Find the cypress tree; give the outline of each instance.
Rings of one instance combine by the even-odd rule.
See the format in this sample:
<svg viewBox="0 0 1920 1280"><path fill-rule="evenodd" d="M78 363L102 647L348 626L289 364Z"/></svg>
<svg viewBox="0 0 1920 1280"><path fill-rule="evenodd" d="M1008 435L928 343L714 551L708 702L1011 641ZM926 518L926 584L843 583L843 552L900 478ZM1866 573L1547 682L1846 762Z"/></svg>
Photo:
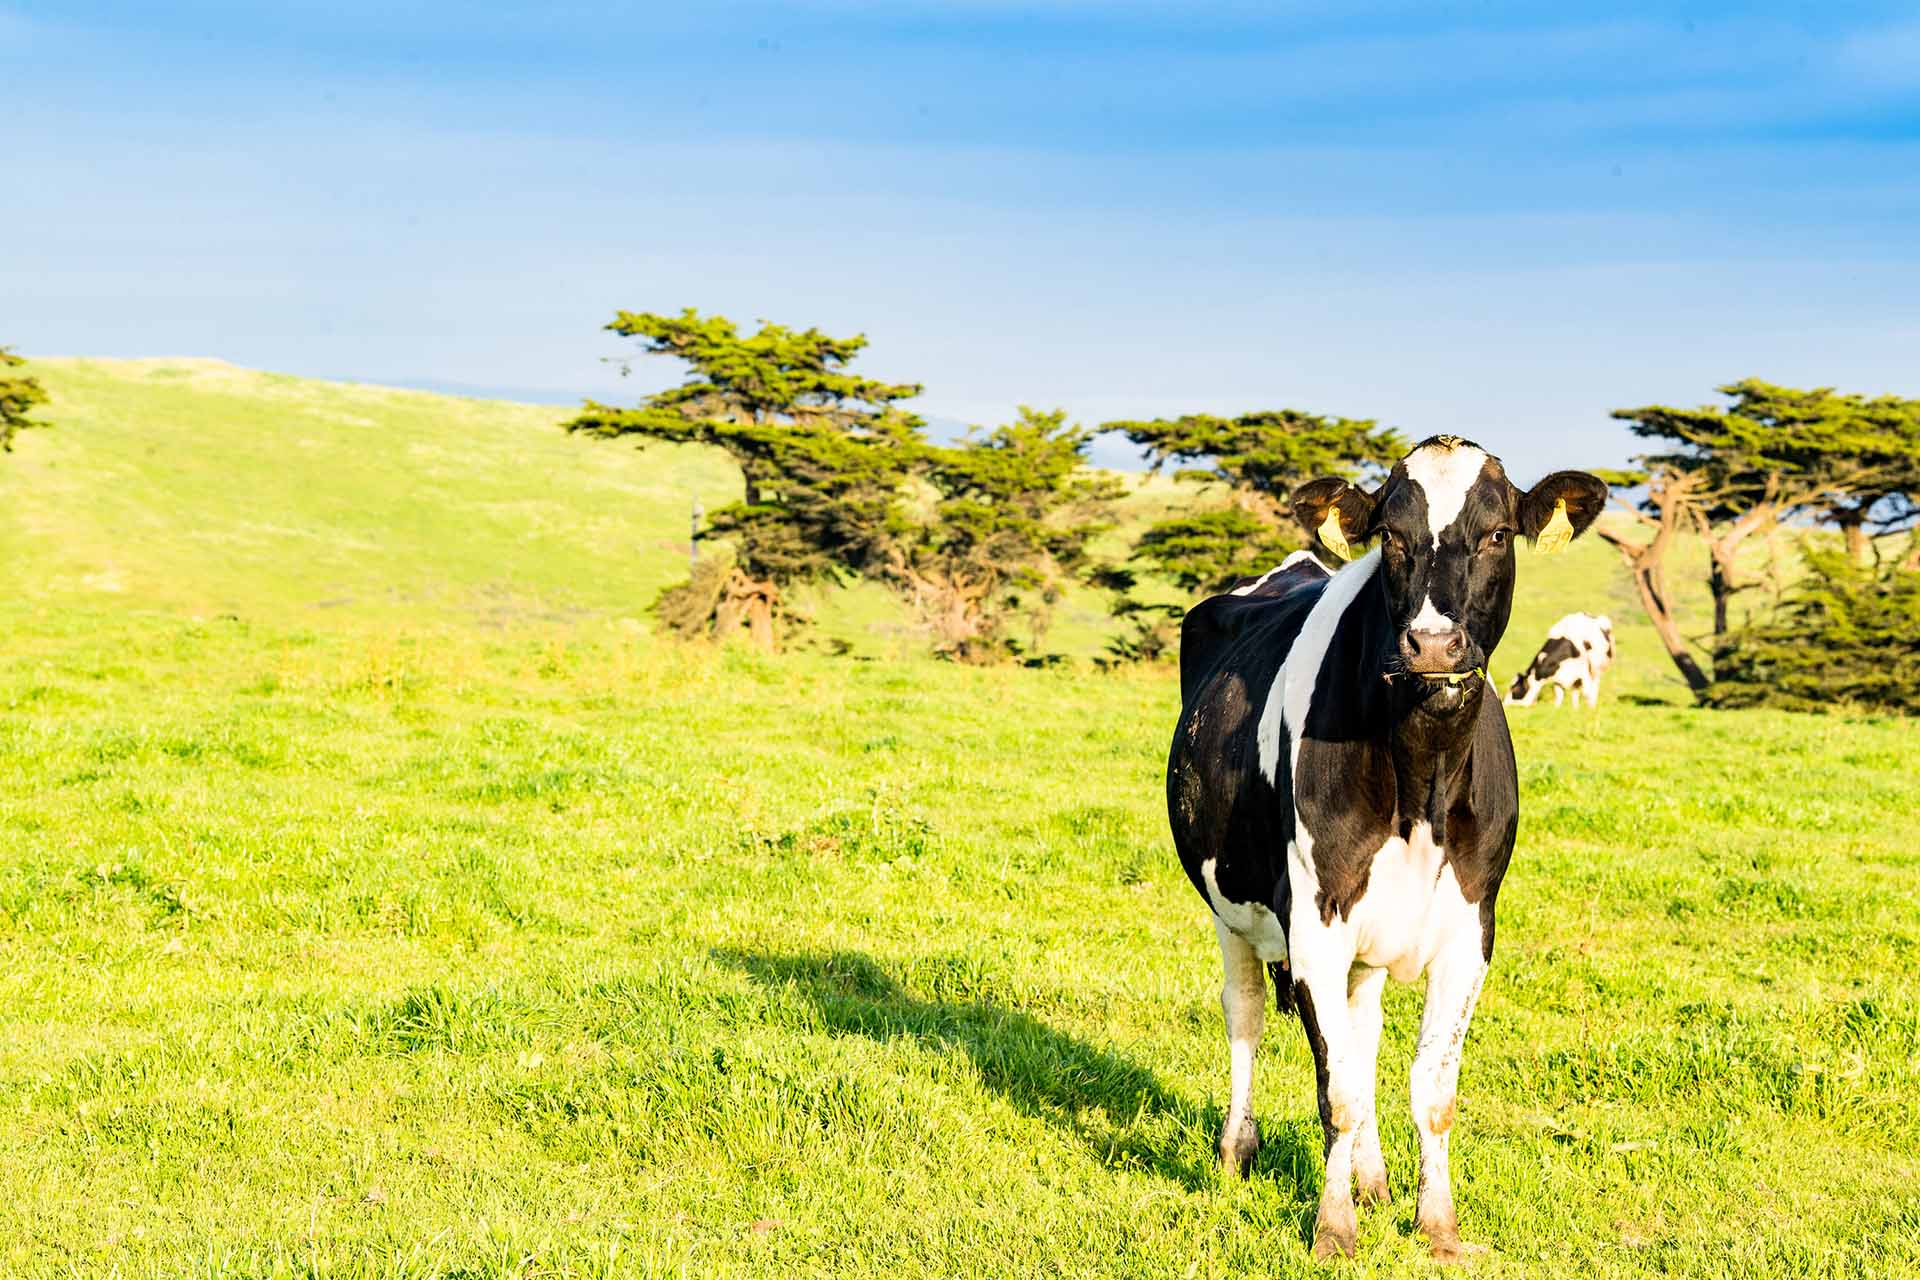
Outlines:
<svg viewBox="0 0 1920 1280"><path fill-rule="evenodd" d="M21 430L46 425L28 417L34 407L47 402L47 394L39 382L31 377L9 375L6 370L22 366L26 362L6 347L0 347L0 451L11 451L14 437Z"/></svg>
<svg viewBox="0 0 1920 1280"><path fill-rule="evenodd" d="M1067 422L1065 411L1040 411L1022 405L1014 422L971 436L956 447L924 448L919 475L940 497L893 557L890 575L933 636L937 653L962 661L985 662L1017 655L1023 648L1010 631L1015 622L1024 620L1033 646L1037 648L1065 587L1096 572L1087 550L1092 539L1109 527L1109 506L1120 494L1114 479L1087 473L1083 456L1092 432Z"/></svg>
<svg viewBox="0 0 1920 1280"><path fill-rule="evenodd" d="M921 391L919 385L886 383L847 372L847 366L867 344L863 336L844 338L769 323L744 336L729 319L686 310L678 315L620 312L607 329L640 340L640 354L675 357L689 367L687 379L628 410L590 402L565 427L585 435L713 444L732 456L744 474L745 498L714 511L703 537L725 539L733 545L733 569L716 580L711 569L660 602L659 612L676 630L728 632L744 626L761 647L773 648L781 624L795 621L787 589L799 583L855 574L889 563L900 538L909 531L903 488L922 452L921 420L898 406Z"/></svg>
<svg viewBox="0 0 1920 1280"><path fill-rule="evenodd" d="M1371 421L1278 408L1229 418L1194 413L1170 419L1108 422L1103 429L1120 431L1144 450L1154 467L1177 466L1176 478L1215 485L1214 495L1202 505L1151 525L1137 540L1132 557L1188 592L1211 593L1246 575L1262 572L1304 543L1291 513L1290 496L1299 483L1321 475L1355 476L1387 468L1407 450L1400 434Z"/></svg>
<svg viewBox="0 0 1920 1280"><path fill-rule="evenodd" d="M1713 683L1702 695L1703 702L1716 707L1770 706L1794 710L1826 710L1838 705L1920 715L1920 572L1891 563L1863 566L1843 548L1803 548L1808 572L1769 615L1731 633L1715 658Z"/></svg>

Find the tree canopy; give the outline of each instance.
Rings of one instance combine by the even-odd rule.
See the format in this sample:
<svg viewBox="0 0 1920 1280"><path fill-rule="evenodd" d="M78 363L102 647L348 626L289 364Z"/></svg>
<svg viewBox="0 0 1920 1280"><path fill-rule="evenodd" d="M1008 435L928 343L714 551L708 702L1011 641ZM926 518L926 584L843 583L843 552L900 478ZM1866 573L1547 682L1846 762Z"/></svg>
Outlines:
<svg viewBox="0 0 1920 1280"><path fill-rule="evenodd" d="M674 357L687 365L686 381L648 397L638 408L622 409L591 402L566 427L580 434L713 444L731 455L744 473L745 498L713 512L705 536L732 542L738 575L726 588L731 598L765 600L746 607L757 634L763 630L760 612L781 610L782 588L842 572L857 573L889 562L890 549L908 530L902 486L922 456L921 420L898 405L920 393L919 385L884 382L851 373L846 368L866 345L864 336L844 338L769 323L743 336L731 320L687 310L676 316L622 311L607 329L640 341L640 354Z"/></svg>
<svg viewBox="0 0 1920 1280"><path fill-rule="evenodd" d="M709 444L725 450L742 468L744 500L713 511L702 539L725 539L733 547L733 565L698 564L690 581L664 595L655 611L678 633L729 632L744 624L762 644L772 644L778 620L793 620L784 589L812 580L862 574L902 594L943 654L970 661L992 660L1018 650L1008 626L1023 617L1037 637L1066 583L1089 572L1088 543L1101 529L1116 486L1083 471L1089 431L1068 423L1064 413L1022 408L1016 421L944 447L926 441L920 419L899 406L921 391L916 384L880 382L848 371L866 341L768 324L745 336L727 319L687 310L676 316L622 311L608 328L640 341L640 354L674 357L688 366L686 380L627 410L590 402L566 427L581 434Z"/></svg>
<svg viewBox="0 0 1920 1280"><path fill-rule="evenodd" d="M1103 429L1120 431L1145 451L1154 468L1177 467L1177 477L1217 485L1218 500L1154 523L1137 539L1132 558L1187 592L1217 591L1239 577L1262 571L1304 543L1291 515L1290 495L1301 482L1326 474L1353 478L1388 467L1406 452L1407 443L1399 433L1369 420L1320 415L1282 408L1232 417L1193 413L1170 419L1108 422ZM1123 594L1117 602L1123 608L1136 603Z"/></svg>
<svg viewBox="0 0 1920 1280"><path fill-rule="evenodd" d="M21 366L26 362L7 347L0 347L0 450L11 451L14 437L21 430L44 425L29 416L33 409L48 400L46 392L37 380L30 377L10 375L7 370Z"/></svg>
<svg viewBox="0 0 1920 1280"><path fill-rule="evenodd" d="M1907 527L1920 515L1920 401L1840 393L1831 388L1796 389L1749 378L1716 388L1731 404L1684 409L1655 405L1613 411L1635 435L1656 445L1639 460L1642 468L1690 476L1694 516L1705 523L1774 520L1795 512L1823 513L1850 531L1850 549L1859 555L1862 544L1852 533L1872 521L1885 530Z"/></svg>
<svg viewBox="0 0 1920 1280"><path fill-rule="evenodd" d="M891 384L849 373L845 368L867 344L864 336L836 339L811 328L801 331L769 323L743 337L731 320L687 310L676 316L621 311L608 329L640 340L641 355L667 355L687 363L689 375L681 385L658 392L636 409L617 409L590 402L567 429L596 436L640 435L665 441L711 443L725 450L743 469L745 500L712 513L709 536L734 538L739 565L748 575L782 585L825 575L838 568L859 572L900 528L899 484L913 463L922 421L896 407L922 390L916 384Z"/></svg>
<svg viewBox="0 0 1920 1280"><path fill-rule="evenodd" d="M1153 523L1137 538L1132 556L1189 594L1216 591L1238 578L1262 572L1303 544L1297 531L1288 524L1270 524L1241 506L1222 506L1173 517Z"/></svg>
<svg viewBox="0 0 1920 1280"><path fill-rule="evenodd" d="M940 496L931 513L904 545L893 569L917 612L933 630L937 652L967 660L983 660L1016 650L1007 626L1018 617L1026 619L1037 642L1065 585L1089 572L1088 542L1109 526L1108 506L1120 493L1116 481L1084 472L1085 450L1093 432L1068 422L1064 410L1041 411L1022 405L1015 421L969 438L955 447L926 447L921 475Z"/></svg>
<svg viewBox="0 0 1920 1280"><path fill-rule="evenodd" d="M1635 435L1653 444L1633 471L1608 476L1610 484L1645 487L1635 514L1649 535L1641 542L1607 529L1600 534L1619 549L1633 572L1645 608L1690 687L1704 697L1712 681L1689 650L1664 585L1664 557L1678 531L1696 531L1708 545L1715 647L1722 647L1731 628L1729 604L1736 594L1759 584L1740 564L1737 556L1746 539L1796 515L1832 518L1847 532L1849 549L1859 561L1871 554L1864 527L1900 528L1912 524L1920 491L1920 402L1840 393L1828 388L1801 390L1749 378L1717 388L1730 403L1688 408L1651 405L1613 411Z"/></svg>
<svg viewBox="0 0 1920 1280"><path fill-rule="evenodd" d="M1288 496L1299 483L1323 475L1351 476L1366 466L1388 467L1406 452L1407 443L1398 433L1371 420L1312 414L1290 408L1249 413L1233 418L1194 413L1170 419L1107 422L1103 429L1119 431L1143 450L1156 468L1175 463L1189 476L1219 481L1251 508L1269 514L1277 521L1288 518Z"/></svg>
<svg viewBox="0 0 1920 1280"><path fill-rule="evenodd" d="M1888 563L1862 566L1841 550L1806 547L1807 574L1791 588L1781 606L1765 618L1734 631L1715 659L1715 678L1702 700L1721 707L1774 706L1794 710L1826 710L1840 704L1920 715L1920 572Z"/></svg>

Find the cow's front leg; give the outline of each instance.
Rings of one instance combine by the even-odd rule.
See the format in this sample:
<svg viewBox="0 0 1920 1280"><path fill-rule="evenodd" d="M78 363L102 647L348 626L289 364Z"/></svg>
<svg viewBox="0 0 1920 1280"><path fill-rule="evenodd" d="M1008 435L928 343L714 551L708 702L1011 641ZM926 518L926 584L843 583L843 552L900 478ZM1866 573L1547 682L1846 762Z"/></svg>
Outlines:
<svg viewBox="0 0 1920 1280"><path fill-rule="evenodd" d="M1353 1165L1359 1198L1366 1203L1386 1203L1390 1196L1376 1113L1377 1054L1383 1025L1382 994L1388 972L1382 968L1354 968L1349 979L1348 1011L1354 1037L1356 1081L1362 1093L1361 1114L1355 1131Z"/></svg>
<svg viewBox="0 0 1920 1280"><path fill-rule="evenodd" d="M1349 980L1354 948L1341 929L1325 927L1315 920L1304 928L1296 927L1290 935L1290 953L1295 972L1295 1001L1315 1059L1319 1111L1325 1140L1325 1179L1316 1222L1312 1253L1318 1258L1354 1254L1357 1222L1352 1191L1354 1142L1365 1107L1357 1049L1348 1008Z"/></svg>
<svg viewBox="0 0 1920 1280"><path fill-rule="evenodd" d="M1455 1120L1457 1083L1463 1044L1486 970L1479 928L1464 928L1444 947L1430 964L1422 1019L1410 1080L1410 1098L1421 1151L1416 1223L1427 1237L1436 1260L1452 1263L1483 1249L1461 1242L1451 1191L1448 1153L1450 1132Z"/></svg>
<svg viewBox="0 0 1920 1280"><path fill-rule="evenodd" d="M1221 952L1223 975L1221 999L1230 1049L1231 1097L1219 1147L1223 1168L1244 1178L1249 1173L1260 1144L1251 1101L1254 1060L1263 1030L1267 993L1264 969L1253 947L1216 917L1214 922Z"/></svg>

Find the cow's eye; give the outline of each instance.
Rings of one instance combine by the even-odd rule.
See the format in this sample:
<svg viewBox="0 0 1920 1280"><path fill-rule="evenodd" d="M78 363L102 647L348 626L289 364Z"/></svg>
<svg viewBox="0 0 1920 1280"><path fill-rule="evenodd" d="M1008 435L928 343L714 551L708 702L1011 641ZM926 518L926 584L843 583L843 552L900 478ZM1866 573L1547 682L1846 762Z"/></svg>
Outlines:
<svg viewBox="0 0 1920 1280"><path fill-rule="evenodd" d="M1483 541L1483 548L1491 550L1496 550L1505 546L1509 540L1510 530L1503 528L1498 528L1487 535Z"/></svg>
<svg viewBox="0 0 1920 1280"><path fill-rule="evenodd" d="M1395 555L1403 554L1406 550L1406 542L1404 536L1393 530L1389 529L1381 531L1382 547L1388 552Z"/></svg>

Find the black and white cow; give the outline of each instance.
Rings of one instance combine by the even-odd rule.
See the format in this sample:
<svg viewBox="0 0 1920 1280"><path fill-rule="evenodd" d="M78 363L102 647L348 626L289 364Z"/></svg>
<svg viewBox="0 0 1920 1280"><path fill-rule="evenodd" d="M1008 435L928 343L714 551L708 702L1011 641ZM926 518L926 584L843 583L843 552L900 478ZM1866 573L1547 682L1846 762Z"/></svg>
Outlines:
<svg viewBox="0 0 1920 1280"><path fill-rule="evenodd" d="M1497 692L1489 694L1483 665L1507 626L1514 582L1516 536L1558 541L1584 530L1601 510L1608 489L1584 472L1555 472L1524 493L1511 485L1498 459L1459 437L1439 436L1417 445L1372 493L1333 477L1308 483L1294 494L1295 516L1336 548L1377 540L1380 545L1331 574L1310 555L1191 610L1182 625L1182 701L1166 781L1173 834L1186 871L1212 910L1224 971L1222 998L1230 1048L1231 1099L1219 1150L1225 1164L1245 1176L1260 1143L1250 1109L1254 1055L1264 1027L1265 966L1275 979L1278 1006L1297 1009L1314 1055L1327 1170L1313 1243L1316 1256L1352 1253L1356 1230L1353 1181L1367 1200L1386 1200L1389 1190L1375 1118L1375 1069L1384 981L1429 978L1410 1087L1421 1150L1416 1220L1441 1260L1463 1256L1446 1163L1461 1047L1494 943L1494 903L1518 827L1516 765Z"/></svg>
<svg viewBox="0 0 1920 1280"><path fill-rule="evenodd" d="M1554 689L1554 706L1560 706L1568 690L1572 692L1572 705L1577 707L1584 692L1591 707L1597 707L1601 676L1610 666L1614 656L1614 641L1609 617L1579 612L1563 616L1550 629L1545 642L1528 667L1517 675L1503 702L1507 705L1532 706L1549 685Z"/></svg>

